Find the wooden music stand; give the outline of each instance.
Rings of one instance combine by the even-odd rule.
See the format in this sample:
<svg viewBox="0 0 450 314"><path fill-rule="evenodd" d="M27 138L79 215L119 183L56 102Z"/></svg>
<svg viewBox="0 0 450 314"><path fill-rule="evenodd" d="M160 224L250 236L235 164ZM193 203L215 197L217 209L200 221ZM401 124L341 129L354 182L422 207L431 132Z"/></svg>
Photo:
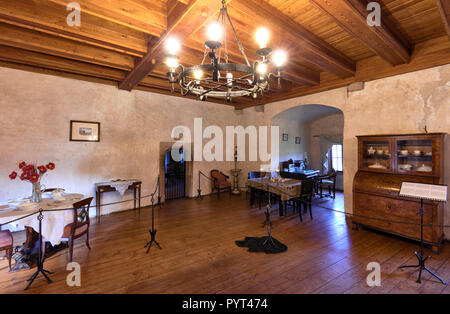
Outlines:
<svg viewBox="0 0 450 314"><path fill-rule="evenodd" d="M414 252L414 253L418 260L418 265L409 265L399 267L401 268L413 268L420 267L419 274L417 281L419 283L421 283L422 270L429 272L433 276L439 280L442 284L447 285L447 283L434 273L425 266L425 262L430 256L424 258L423 226L423 217L425 213L424 206L424 200L430 200L442 202L447 202L447 185L438 185L417 183L407 182L403 182L401 188L399 195L402 196L420 199L421 203L421 207L419 212L421 219L421 230L420 253Z"/></svg>

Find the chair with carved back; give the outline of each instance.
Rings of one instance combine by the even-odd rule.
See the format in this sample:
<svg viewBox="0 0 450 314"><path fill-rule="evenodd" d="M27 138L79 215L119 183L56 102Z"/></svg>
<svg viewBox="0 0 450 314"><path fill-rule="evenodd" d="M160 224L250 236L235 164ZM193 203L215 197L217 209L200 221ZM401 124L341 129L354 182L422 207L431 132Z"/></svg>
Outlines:
<svg viewBox="0 0 450 314"><path fill-rule="evenodd" d="M323 193L323 188L327 188L329 193L324 196L328 196L334 199L335 199L336 191L336 186L337 172L333 169L331 169L328 173L327 175L318 177L317 180L317 187L319 191L320 198L323 198L324 194Z"/></svg>
<svg viewBox="0 0 450 314"><path fill-rule="evenodd" d="M210 172L212 180L212 191L213 193L215 189L216 190L218 191L218 197L220 200L220 193L223 191L229 190L231 196L231 193L232 187L230 182L228 181L229 177L220 171L216 169L215 169Z"/></svg>
<svg viewBox="0 0 450 314"><path fill-rule="evenodd" d="M89 228L90 224L89 211L90 205L93 199L94 198L90 197L73 204L73 222L65 226L63 234L61 241L68 242L70 258L70 262L72 262L73 256L74 240L84 235L85 237L85 242L88 249L91 250L89 243Z"/></svg>
<svg viewBox="0 0 450 314"><path fill-rule="evenodd" d="M6 252L6 256L9 262L9 268L11 271L11 263L13 251L13 238L12 233L8 230L0 230L0 251L4 251Z"/></svg>

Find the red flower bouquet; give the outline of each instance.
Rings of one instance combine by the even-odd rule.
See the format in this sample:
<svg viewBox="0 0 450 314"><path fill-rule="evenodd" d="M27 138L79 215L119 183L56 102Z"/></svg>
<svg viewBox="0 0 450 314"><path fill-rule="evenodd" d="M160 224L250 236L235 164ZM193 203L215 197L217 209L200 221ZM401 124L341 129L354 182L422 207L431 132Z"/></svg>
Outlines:
<svg viewBox="0 0 450 314"><path fill-rule="evenodd" d="M45 166L39 166L37 167L31 164L27 164L26 162L19 163L19 168L22 172L20 176L20 180L29 182L33 184L32 202L39 202L40 200L41 189L40 182L41 179L45 173L50 170L50 171L55 169L55 165L52 161ZM14 171L9 175L10 180L15 180L19 174Z"/></svg>

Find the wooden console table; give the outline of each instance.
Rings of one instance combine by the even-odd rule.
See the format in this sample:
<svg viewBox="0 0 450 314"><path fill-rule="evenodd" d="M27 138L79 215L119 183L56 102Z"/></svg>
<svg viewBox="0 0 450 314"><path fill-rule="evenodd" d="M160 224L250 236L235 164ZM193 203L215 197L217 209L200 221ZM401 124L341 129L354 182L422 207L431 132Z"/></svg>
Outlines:
<svg viewBox="0 0 450 314"><path fill-rule="evenodd" d="M118 182L110 182L109 185L108 182L107 182L105 183L96 184L96 214L98 223L100 223L101 218L101 195L106 192L116 191L118 190L114 187L110 185ZM141 201L140 203L141 195L141 188L142 182L140 181L135 181L129 186L127 190L133 190L134 194L134 210L138 209L140 215Z"/></svg>

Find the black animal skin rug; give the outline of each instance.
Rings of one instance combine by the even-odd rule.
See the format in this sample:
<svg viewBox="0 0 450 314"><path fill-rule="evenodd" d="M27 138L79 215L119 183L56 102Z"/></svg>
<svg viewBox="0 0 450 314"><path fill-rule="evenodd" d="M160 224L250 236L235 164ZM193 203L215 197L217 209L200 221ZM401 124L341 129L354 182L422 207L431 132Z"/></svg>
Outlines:
<svg viewBox="0 0 450 314"><path fill-rule="evenodd" d="M262 237L247 237L242 241L235 241L236 245L240 247L247 247L249 252L264 252L267 254L274 254L281 253L287 251L287 246L274 238L273 238L273 244L270 240L266 242L268 236Z"/></svg>

